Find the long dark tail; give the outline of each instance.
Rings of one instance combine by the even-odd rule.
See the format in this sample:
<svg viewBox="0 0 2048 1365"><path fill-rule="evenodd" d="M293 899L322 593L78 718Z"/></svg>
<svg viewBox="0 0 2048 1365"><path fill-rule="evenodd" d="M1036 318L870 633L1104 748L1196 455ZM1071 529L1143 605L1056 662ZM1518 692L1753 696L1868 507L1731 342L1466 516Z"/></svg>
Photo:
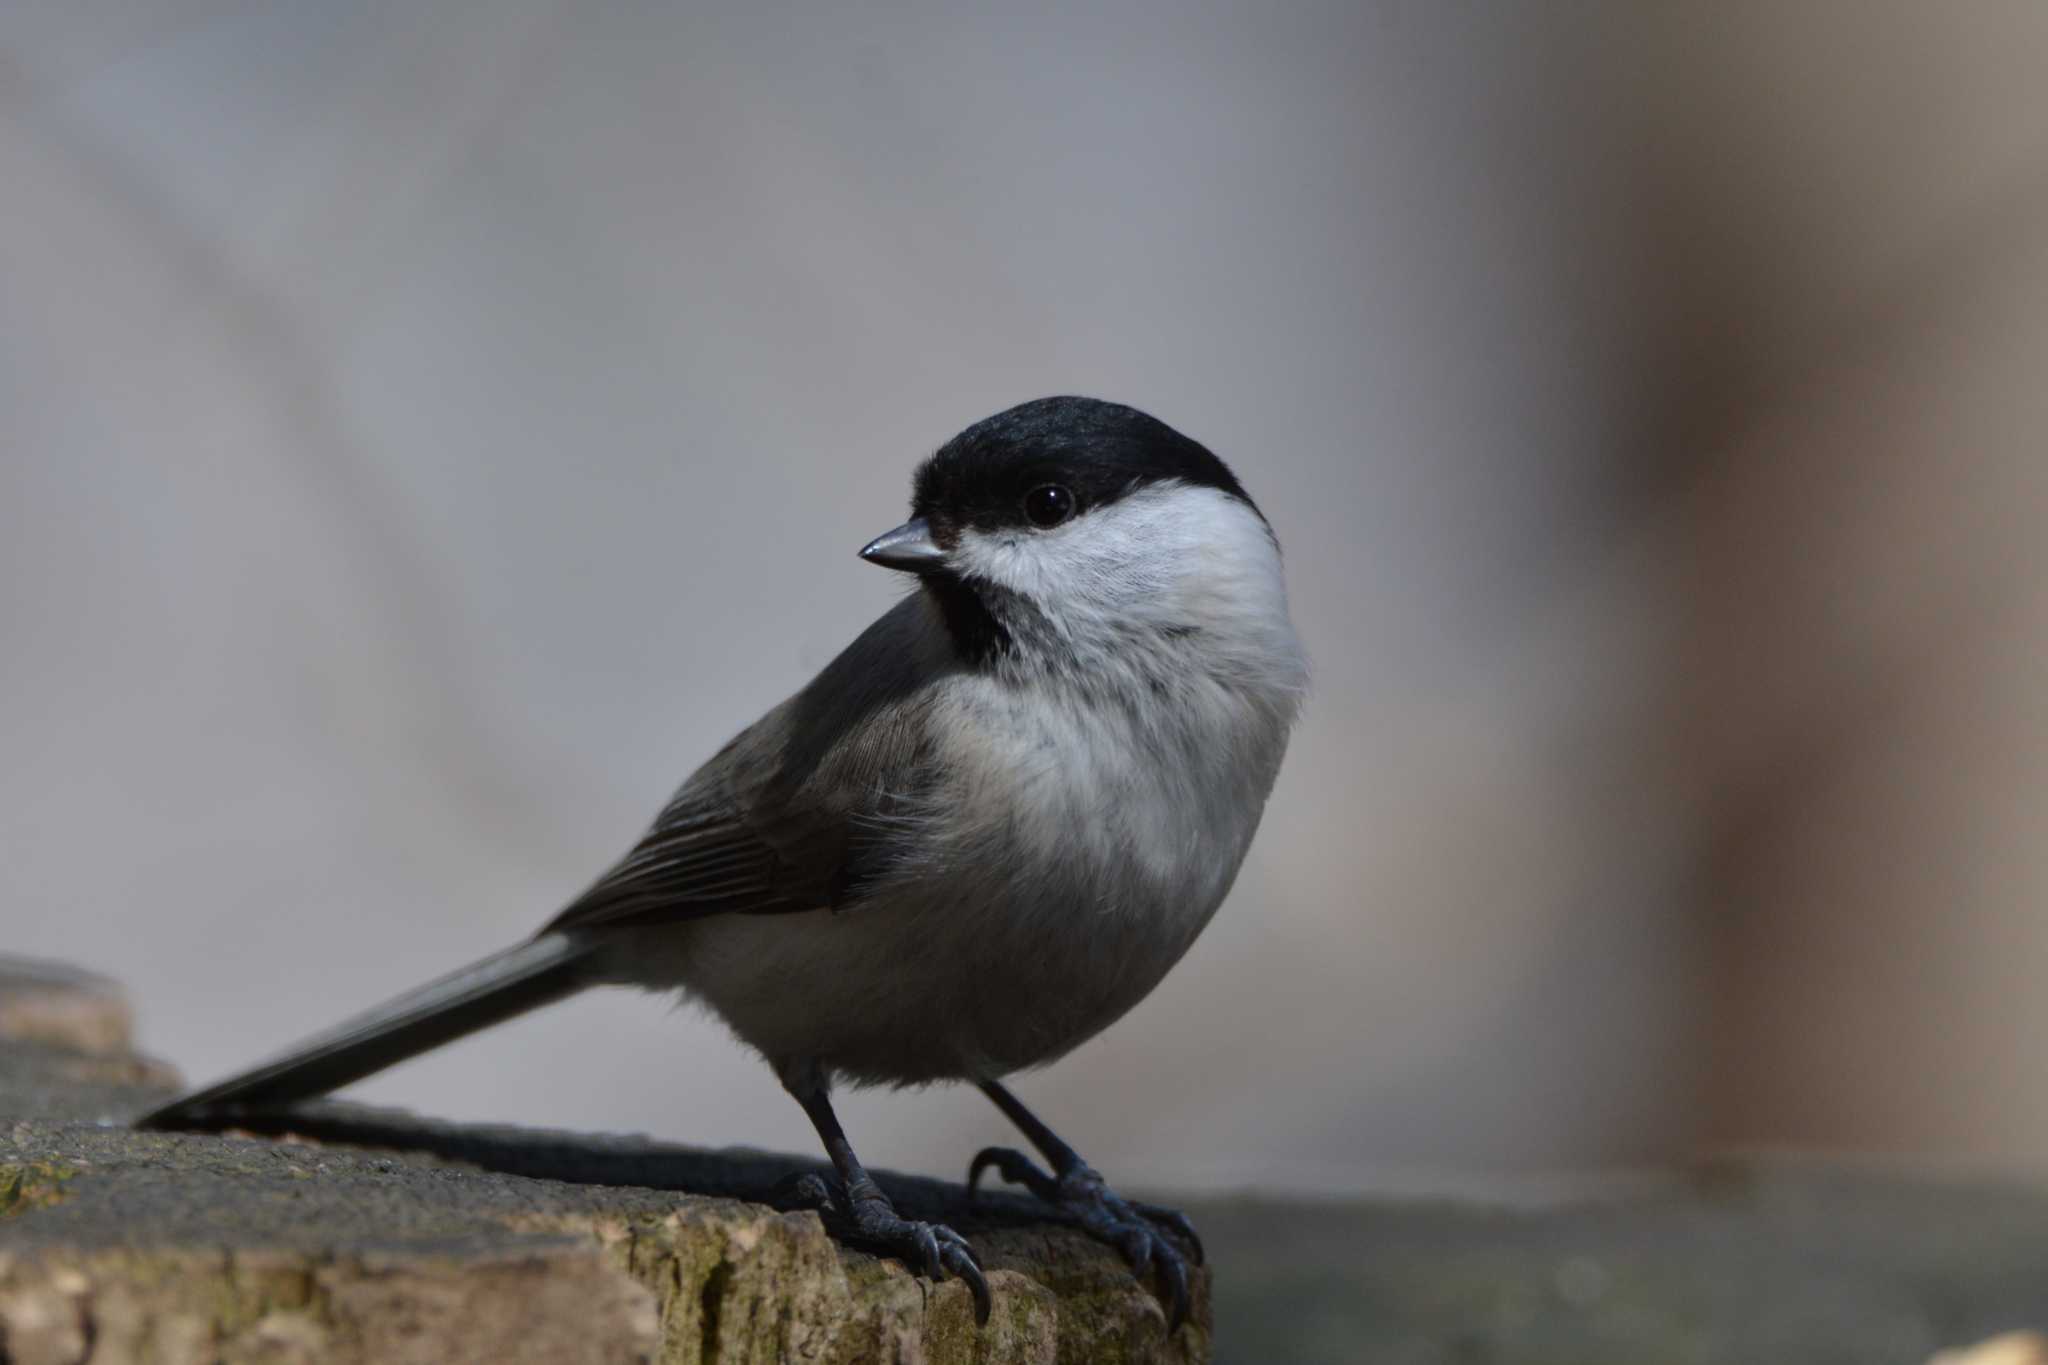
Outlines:
<svg viewBox="0 0 2048 1365"><path fill-rule="evenodd" d="M136 1127L166 1129L221 1126L241 1111L273 1109L325 1093L468 1034L573 994L592 983L584 968L590 948L581 936L550 932L418 988L355 1017L242 1074L178 1098L136 1120Z"/></svg>

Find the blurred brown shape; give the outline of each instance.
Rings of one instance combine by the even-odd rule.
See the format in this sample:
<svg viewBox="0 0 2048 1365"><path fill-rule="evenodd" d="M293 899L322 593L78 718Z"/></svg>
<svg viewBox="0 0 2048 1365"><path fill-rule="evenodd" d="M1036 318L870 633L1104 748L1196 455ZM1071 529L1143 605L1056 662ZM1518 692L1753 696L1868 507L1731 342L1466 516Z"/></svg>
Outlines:
<svg viewBox="0 0 2048 1365"><path fill-rule="evenodd" d="M0 954L0 1041L28 1041L54 1044L76 1051L97 1055L124 1052L130 1047L133 1021L123 990L105 978L61 964Z"/></svg>
<svg viewBox="0 0 2048 1365"><path fill-rule="evenodd" d="M2040 814L2048 805L2048 597L2041 552L2048 497L2048 94L2030 57L2048 37L2048 11L2036 6L1885 6L1738 7L1725 23L1687 27L1673 83L1647 97L1672 135L1658 142L1675 297L1674 435L1689 455L1672 500L1686 615L1676 674L1682 776L1695 808L1710 987L1703 1139L2025 1157L2048 1145L2048 1092L2039 1084L2048 1025L2047 845Z"/></svg>
<svg viewBox="0 0 2048 1365"><path fill-rule="evenodd" d="M1969 1347L1939 1352L1930 1360L1929 1365L2048 1365L2048 1338L2034 1331L2021 1331L2001 1335Z"/></svg>

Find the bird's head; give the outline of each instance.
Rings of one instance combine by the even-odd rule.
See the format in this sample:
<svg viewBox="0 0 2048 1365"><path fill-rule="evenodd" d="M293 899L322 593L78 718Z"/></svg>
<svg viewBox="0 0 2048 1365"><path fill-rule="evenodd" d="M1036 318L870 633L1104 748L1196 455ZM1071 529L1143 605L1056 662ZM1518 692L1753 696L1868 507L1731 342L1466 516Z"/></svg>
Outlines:
<svg viewBox="0 0 2048 1365"><path fill-rule="evenodd" d="M1090 398L1054 397L1030 401L974 424L948 442L916 470L910 520L860 551L867 561L916 575L970 659L1019 658L1043 666L1089 665L1101 656L1159 641L1191 641L1205 635L1231 651L1276 630L1291 640L1277 542L1267 522L1230 469L1204 446L1134 408Z"/></svg>

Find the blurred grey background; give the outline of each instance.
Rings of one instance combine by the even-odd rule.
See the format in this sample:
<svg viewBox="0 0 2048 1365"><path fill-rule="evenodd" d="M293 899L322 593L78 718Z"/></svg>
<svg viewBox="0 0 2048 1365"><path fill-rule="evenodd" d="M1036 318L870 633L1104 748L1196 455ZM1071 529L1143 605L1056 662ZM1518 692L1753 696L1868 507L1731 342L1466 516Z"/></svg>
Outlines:
<svg viewBox="0 0 2048 1365"><path fill-rule="evenodd" d="M1317 691L1237 892L1185 965L1130 1019L1020 1089L1109 1174L1138 1186L1307 1192L1455 1186L1656 1164L1729 1143L1871 1148L2033 1164L2047 1145L2048 597L2041 570L2048 427L2048 10L2036 4L1069 6L24 2L0 16L0 916L5 949L86 963L131 984L149 1045L201 1079L532 929L623 849L687 770L827 659L900 589L852 551L900 518L912 464L963 424L1025 397L1076 390L1145 406L1231 460L1281 532ZM358 1094L432 1112L808 1150L806 1125L763 1068L699 1014L623 994L581 1000L375 1079ZM950 1175L1004 1127L977 1095L858 1096L845 1120L874 1162Z"/></svg>

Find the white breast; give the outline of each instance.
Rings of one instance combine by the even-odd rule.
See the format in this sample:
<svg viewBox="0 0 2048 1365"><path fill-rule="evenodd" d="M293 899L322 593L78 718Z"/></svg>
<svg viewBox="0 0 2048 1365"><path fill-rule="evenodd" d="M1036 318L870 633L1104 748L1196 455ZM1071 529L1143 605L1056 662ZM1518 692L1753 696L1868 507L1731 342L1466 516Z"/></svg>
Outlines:
<svg viewBox="0 0 2048 1365"><path fill-rule="evenodd" d="M1305 683L1305 667L1287 615L1277 549L1263 522L1240 501L1206 489L1174 488L1136 494L1102 512L1089 541L1100 553L1059 555L1031 540L971 547L1007 583L1041 601L1060 648L1050 660L1021 647L1002 667L950 678L939 691L929 729L948 780L918 818L917 853L855 911L718 919L670 929L661 955L678 965L691 990L779 1067L814 1061L856 1082L915 1083L949 1077L991 1077L1054 1059L1108 1025L1149 992L1192 943L1228 892L1263 811Z"/></svg>

